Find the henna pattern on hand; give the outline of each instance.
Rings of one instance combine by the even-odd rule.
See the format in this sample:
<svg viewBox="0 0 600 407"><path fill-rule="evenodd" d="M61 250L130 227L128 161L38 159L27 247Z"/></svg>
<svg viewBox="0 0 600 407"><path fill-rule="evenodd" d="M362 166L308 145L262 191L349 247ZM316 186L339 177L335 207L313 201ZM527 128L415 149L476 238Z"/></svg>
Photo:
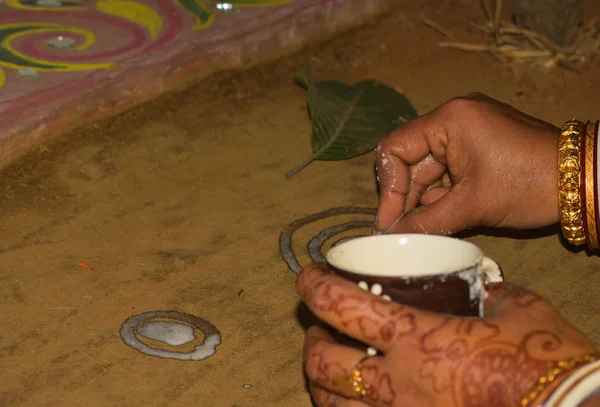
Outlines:
<svg viewBox="0 0 600 407"><path fill-rule="evenodd" d="M335 389L343 386L343 383L338 383L337 380L347 374L348 370L343 366L341 362L327 362L325 359L325 351L328 341L314 336L309 336L304 350L305 354L306 370L313 382L328 386Z"/></svg>
<svg viewBox="0 0 600 407"><path fill-rule="evenodd" d="M372 364L364 363L361 368L361 372L369 384L369 389L367 390L366 399L374 403L392 406L394 403L396 397L396 393L392 384L392 380L389 374L387 373L380 374L378 367Z"/></svg>
<svg viewBox="0 0 600 407"><path fill-rule="evenodd" d="M324 357L325 353L321 347L319 342L326 343L323 339L312 338L307 349L307 371L313 382L322 386L326 386L333 390L342 388L345 384L337 380L344 380L345 375L349 373L348 369L343 367L340 362L327 362ZM361 373L369 385L365 398L372 402L392 406L395 400L396 395L389 373L381 373L377 364L366 362L361 365Z"/></svg>
<svg viewBox="0 0 600 407"><path fill-rule="evenodd" d="M502 339L500 326L484 320L457 320L449 318L421 338L421 351L426 357L420 372L420 378L430 381L435 392L439 394L448 393L455 406L464 407L488 406L499 407L512 407L542 373L547 370L556 357L553 353L561 348L562 342L558 336L548 331L533 331L523 337L518 344ZM456 339L446 345L444 339L450 336Z"/></svg>
<svg viewBox="0 0 600 407"><path fill-rule="evenodd" d="M339 407L338 401L339 397L316 383L312 382L309 386L309 388L313 402L318 407Z"/></svg>
<svg viewBox="0 0 600 407"><path fill-rule="evenodd" d="M527 308L535 303L545 301L542 297L534 293L527 289L520 286L508 283L494 283L496 284L491 284L486 287L487 290L490 295L497 295L501 298L496 303L500 304L505 301L509 301L513 305L519 308Z"/></svg>
<svg viewBox="0 0 600 407"><path fill-rule="evenodd" d="M419 346L412 355L401 355L393 350L397 357L407 357L413 363L421 363L418 375L422 382L413 397L434 391L439 405L462 407L488 406L493 407L514 407L533 383L556 361L594 346L578 339L579 332L569 330L570 325L562 320L552 305L528 290L507 284L489 286L490 296L497 296L492 302L498 313L485 319L445 317L436 322L436 318L422 320L408 307L349 291L347 282L329 278L329 274L309 273L311 281L304 280L301 285L304 299L322 314L332 313L342 326L360 332L362 339L390 343L406 337ZM371 387L366 397L373 403L393 405L407 397L394 380L404 380L401 366L397 372L380 372L376 364L369 365L367 358L361 370ZM334 378L347 372L338 364L327 363L319 357L318 346L310 346L316 353L310 356L317 367L313 377L331 388L335 388ZM521 324L536 320L539 330L528 329Z"/></svg>
<svg viewBox="0 0 600 407"><path fill-rule="evenodd" d="M363 337L369 340L377 340L385 342L390 342L402 337L413 334L417 328L414 314L406 311L405 307L397 304L393 304L380 298L366 299L362 296L346 294L345 283L337 282L332 282L328 279L315 279L305 286L310 288L301 294L317 311L335 314L342 326L348 327L355 323ZM333 389L339 388L341 384L335 380L348 372L338 363L330 363L325 360L319 344L320 339L310 339L307 344L307 358L310 362L310 376L319 383L326 385ZM361 373L370 385L365 398L371 402L386 405L393 406L396 398L396 394L391 377L388 372L380 372L378 366L367 361L361 365Z"/></svg>
<svg viewBox="0 0 600 407"><path fill-rule="evenodd" d="M322 312L333 313L339 318L341 325L347 328L355 323L365 339L371 341L377 340L385 342L389 342L410 334L416 332L416 321L414 315L410 312L406 312L406 308L397 304L392 304L384 299L376 298L365 300L362 296L346 294L346 287L338 283L332 283L328 280L313 282L312 289L308 299L316 309Z"/></svg>

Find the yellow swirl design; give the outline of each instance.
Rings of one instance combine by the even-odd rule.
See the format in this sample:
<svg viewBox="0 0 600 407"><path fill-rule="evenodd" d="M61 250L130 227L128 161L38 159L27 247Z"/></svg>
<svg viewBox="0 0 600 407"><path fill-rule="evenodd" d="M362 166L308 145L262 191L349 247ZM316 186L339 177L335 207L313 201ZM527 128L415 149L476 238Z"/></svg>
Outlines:
<svg viewBox="0 0 600 407"><path fill-rule="evenodd" d="M98 0L96 3L96 8L101 12L127 20L144 27L149 31L150 35L153 40L157 38L162 28L163 22L158 13L152 8L141 3L125 0Z"/></svg>
<svg viewBox="0 0 600 407"><path fill-rule="evenodd" d="M104 69L108 69L112 67L114 63L101 63L85 64L61 63L42 60L23 54L11 46L12 41L23 36L41 33L58 31L79 34L84 37L84 42L75 48L80 50L85 49L92 45L95 41L95 35L90 31L85 29L69 26L41 23L31 23L27 24L19 23L11 24L0 25L0 52L3 56L0 59L0 66L16 69L21 68L30 68L42 71L78 71Z"/></svg>
<svg viewBox="0 0 600 407"><path fill-rule="evenodd" d="M0 89L5 85L6 75L2 68L19 69L26 68L44 72L56 71L60 72L108 69L114 67L115 62L90 63L58 62L37 58L19 51L12 43L22 37L55 32L70 33L82 39L72 49L79 51L86 50L96 43L96 37L92 31L74 26L45 22L34 21L0 24ZM97 11L105 15L124 20L146 29L152 41L159 38L166 22L170 20L170 16L162 16L158 10L152 5L148 5L144 0L95 0L93 9L86 6L82 0L62 0L53 5L51 1L34 3L30 1L20 0L5 0L5 4L12 9L31 11L77 11L72 15L77 19L77 14ZM215 20L214 2L210 2L206 0L171 0L195 18L196 22L192 29L197 30L204 29L212 25ZM293 0L231 0L225 3L231 5L230 9L250 7L264 7L285 5L293 2Z"/></svg>
<svg viewBox="0 0 600 407"><path fill-rule="evenodd" d="M20 0L6 0L6 3L10 8L17 9L33 11L56 11L57 9L62 10L81 10L85 8L81 4L81 0L71 0L66 2L62 2L61 7L38 5L30 5L22 4Z"/></svg>

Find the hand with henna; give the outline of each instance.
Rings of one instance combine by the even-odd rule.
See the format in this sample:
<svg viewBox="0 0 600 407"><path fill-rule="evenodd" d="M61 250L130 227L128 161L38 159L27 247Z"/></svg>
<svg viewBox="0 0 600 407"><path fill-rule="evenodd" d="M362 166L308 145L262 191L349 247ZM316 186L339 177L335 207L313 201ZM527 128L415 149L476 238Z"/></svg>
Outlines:
<svg viewBox="0 0 600 407"><path fill-rule="evenodd" d="M324 265L314 264L304 268L297 281L298 292L311 311L325 323L345 334L379 350L379 354L361 361L361 371L364 382L369 385L366 395L359 399L350 399L342 396L343 377L366 355L363 350L338 344L321 326L308 329L305 345L305 369L310 381L310 391L317 407L363 407L367 406L418 407L515 407L528 390L556 361L592 352L596 349L587 338L564 319L552 305L533 293L506 283L491 285L485 307L485 318L463 318L429 312L387 301L327 271Z"/></svg>
<svg viewBox="0 0 600 407"><path fill-rule="evenodd" d="M557 223L559 219L557 189L557 146L560 129L518 111L512 107L480 94L472 94L468 96L454 99L429 113L408 122L393 133L382 139L377 149L377 165L380 188L380 201L375 232L450 234L478 226L532 229Z"/></svg>

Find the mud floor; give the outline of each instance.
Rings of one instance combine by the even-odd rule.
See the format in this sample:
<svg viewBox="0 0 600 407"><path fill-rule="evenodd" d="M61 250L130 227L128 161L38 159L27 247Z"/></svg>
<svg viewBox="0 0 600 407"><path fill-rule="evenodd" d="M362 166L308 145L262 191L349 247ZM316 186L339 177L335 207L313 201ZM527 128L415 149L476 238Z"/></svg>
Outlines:
<svg viewBox="0 0 600 407"><path fill-rule="evenodd" d="M316 162L289 180L283 174L311 153L305 91L293 82L297 68L308 65L316 78L337 78L350 82L373 76L407 94L421 114L454 97L477 89L559 125L568 118L600 119L600 68L598 64L581 74L500 65L488 55L437 48L442 36L421 23L424 16L452 29L460 39L476 39L476 32L467 22L482 20L477 1L410 1L377 23L276 62L241 72L220 74L184 92L169 95L111 119L78 129L54 144L44 146L0 174L0 367L0 406L240 406L310 406L301 367L303 328L296 316L298 299L294 289L295 275L287 269L278 252L278 236L285 223L336 206L377 206L372 154L345 162ZM600 258L566 249L553 229L551 233L514 236L477 236L472 239L503 266L507 279L530 287L553 301L574 324L600 344ZM118 334L122 323L131 315L154 310L175 310L194 314L213 322L224 336L216 354L202 362L183 362L147 356L125 345ZM311 236L338 219L319 222L299 231L294 245L306 263L305 246ZM91 265L93 271L79 266L78 261ZM454 6L462 12L448 12Z"/></svg>

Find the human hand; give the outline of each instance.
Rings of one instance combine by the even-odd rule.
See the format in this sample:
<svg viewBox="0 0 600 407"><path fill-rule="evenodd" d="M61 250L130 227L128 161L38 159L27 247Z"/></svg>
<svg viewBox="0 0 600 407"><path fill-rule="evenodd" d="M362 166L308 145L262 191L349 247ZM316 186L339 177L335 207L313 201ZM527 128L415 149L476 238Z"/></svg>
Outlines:
<svg viewBox="0 0 600 407"><path fill-rule="evenodd" d="M560 129L522 113L507 105L480 94L472 94L466 97L454 99L431 112L408 122L393 133L382 139L377 149L377 164L380 189L380 201L376 225L377 232L451 234L478 226L502 227L521 229L542 227L559 221L557 186L558 177L557 150Z"/></svg>
<svg viewBox="0 0 600 407"><path fill-rule="evenodd" d="M527 290L504 283L488 286L489 295L485 305L485 318L465 318L433 313L390 302L361 289L352 283L328 272L324 265L314 264L303 269L297 280L297 288L304 302L317 317L337 330L379 350L382 356L369 357L360 364L363 381L370 386L365 397L359 400L340 397L344 377L366 354L358 349L340 345L322 328L312 327L308 330L305 345L305 369L310 380L310 390L317 407L363 407L367 406L418 407L469 407L482 406L511 407L519 405L519 401L540 376L544 374L555 361L596 351L593 344L581 333L566 321L551 304Z"/></svg>

